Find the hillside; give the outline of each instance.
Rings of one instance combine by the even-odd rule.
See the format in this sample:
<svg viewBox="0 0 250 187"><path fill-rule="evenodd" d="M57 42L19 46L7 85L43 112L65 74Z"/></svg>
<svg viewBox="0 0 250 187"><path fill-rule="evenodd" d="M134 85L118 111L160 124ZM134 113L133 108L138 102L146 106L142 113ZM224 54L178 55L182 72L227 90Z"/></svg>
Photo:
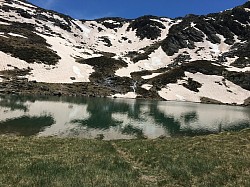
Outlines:
<svg viewBox="0 0 250 187"><path fill-rule="evenodd" d="M24 0L0 0L0 93L23 93L27 94L34 93L39 94L105 96L136 98L147 98L210 103L223 103L245 105L249 105L250 101L250 20L250 1L238 7L215 14L201 16L191 15L181 18L172 19L164 17L144 16L135 19L111 18L105 18L94 20L77 20L65 15L56 12L43 9L31 4Z"/></svg>

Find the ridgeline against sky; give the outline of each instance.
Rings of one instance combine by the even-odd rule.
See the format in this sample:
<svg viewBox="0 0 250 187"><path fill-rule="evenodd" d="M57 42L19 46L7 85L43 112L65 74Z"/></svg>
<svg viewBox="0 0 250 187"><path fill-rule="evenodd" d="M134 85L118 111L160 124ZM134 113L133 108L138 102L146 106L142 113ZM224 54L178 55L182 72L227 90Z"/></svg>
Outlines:
<svg viewBox="0 0 250 187"><path fill-rule="evenodd" d="M108 0L104 1L92 0L74 0L72 3L72 0L27 0L30 2L41 7L48 9L54 10L71 16L78 19L93 19L105 17L115 17L132 18L136 18L145 15L152 15L168 17L174 18L177 17L182 17L188 14L199 14L197 15L212 13L222 11L226 9L229 9L247 2L247 0L211 0L207 1L201 0L161 0L129 0L125 1L119 0Z"/></svg>

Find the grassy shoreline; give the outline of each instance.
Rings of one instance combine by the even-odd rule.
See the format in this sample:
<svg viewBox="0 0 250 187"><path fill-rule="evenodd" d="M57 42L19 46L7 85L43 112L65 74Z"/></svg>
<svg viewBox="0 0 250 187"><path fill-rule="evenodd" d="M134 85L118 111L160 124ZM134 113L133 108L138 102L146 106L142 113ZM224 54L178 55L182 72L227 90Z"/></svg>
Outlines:
<svg viewBox="0 0 250 187"><path fill-rule="evenodd" d="M192 137L169 138L150 140L122 140L110 141L90 140L74 138L56 138L14 137L4 136L0 137L0 186L250 186L250 128L240 132L226 133L215 135Z"/></svg>

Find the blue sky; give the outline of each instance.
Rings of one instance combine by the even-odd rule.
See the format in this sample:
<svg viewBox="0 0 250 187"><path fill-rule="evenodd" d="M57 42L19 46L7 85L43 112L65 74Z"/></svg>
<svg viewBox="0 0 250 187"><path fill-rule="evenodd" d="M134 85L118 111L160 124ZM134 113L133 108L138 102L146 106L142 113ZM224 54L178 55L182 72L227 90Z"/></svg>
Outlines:
<svg viewBox="0 0 250 187"><path fill-rule="evenodd" d="M32 3L41 7L52 10L69 15L74 18L81 19L94 19L102 17L115 17L132 18L136 18L143 15L152 15L169 17L173 18L177 17L181 17L191 13L200 15L205 14L217 12L237 6L247 2L247 0L28 0Z"/></svg>

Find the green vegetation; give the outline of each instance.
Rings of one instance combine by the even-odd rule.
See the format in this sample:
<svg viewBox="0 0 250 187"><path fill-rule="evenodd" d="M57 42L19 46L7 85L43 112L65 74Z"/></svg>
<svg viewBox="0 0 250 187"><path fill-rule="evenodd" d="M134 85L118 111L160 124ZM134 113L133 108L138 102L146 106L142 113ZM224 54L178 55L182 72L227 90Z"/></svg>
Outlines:
<svg viewBox="0 0 250 187"><path fill-rule="evenodd" d="M49 48L50 46L43 37L40 36L34 32L35 29L33 24L23 23L14 22L10 25L0 25L0 31L5 33L6 37L0 37L0 51L4 52L5 53L9 53L14 57L18 58L25 61L29 63L34 63L34 62L46 64L50 65L54 65L58 62L60 58L56 53L56 52ZM17 33L23 36L24 37L18 37L9 35L8 33Z"/></svg>
<svg viewBox="0 0 250 187"><path fill-rule="evenodd" d="M235 133L224 133L217 135L202 136L196 137L167 138L152 140L126 140L108 141L76 139L63 139L50 137L48 138L29 138L4 136L0 137L0 186L250 186L250 129Z"/></svg>

